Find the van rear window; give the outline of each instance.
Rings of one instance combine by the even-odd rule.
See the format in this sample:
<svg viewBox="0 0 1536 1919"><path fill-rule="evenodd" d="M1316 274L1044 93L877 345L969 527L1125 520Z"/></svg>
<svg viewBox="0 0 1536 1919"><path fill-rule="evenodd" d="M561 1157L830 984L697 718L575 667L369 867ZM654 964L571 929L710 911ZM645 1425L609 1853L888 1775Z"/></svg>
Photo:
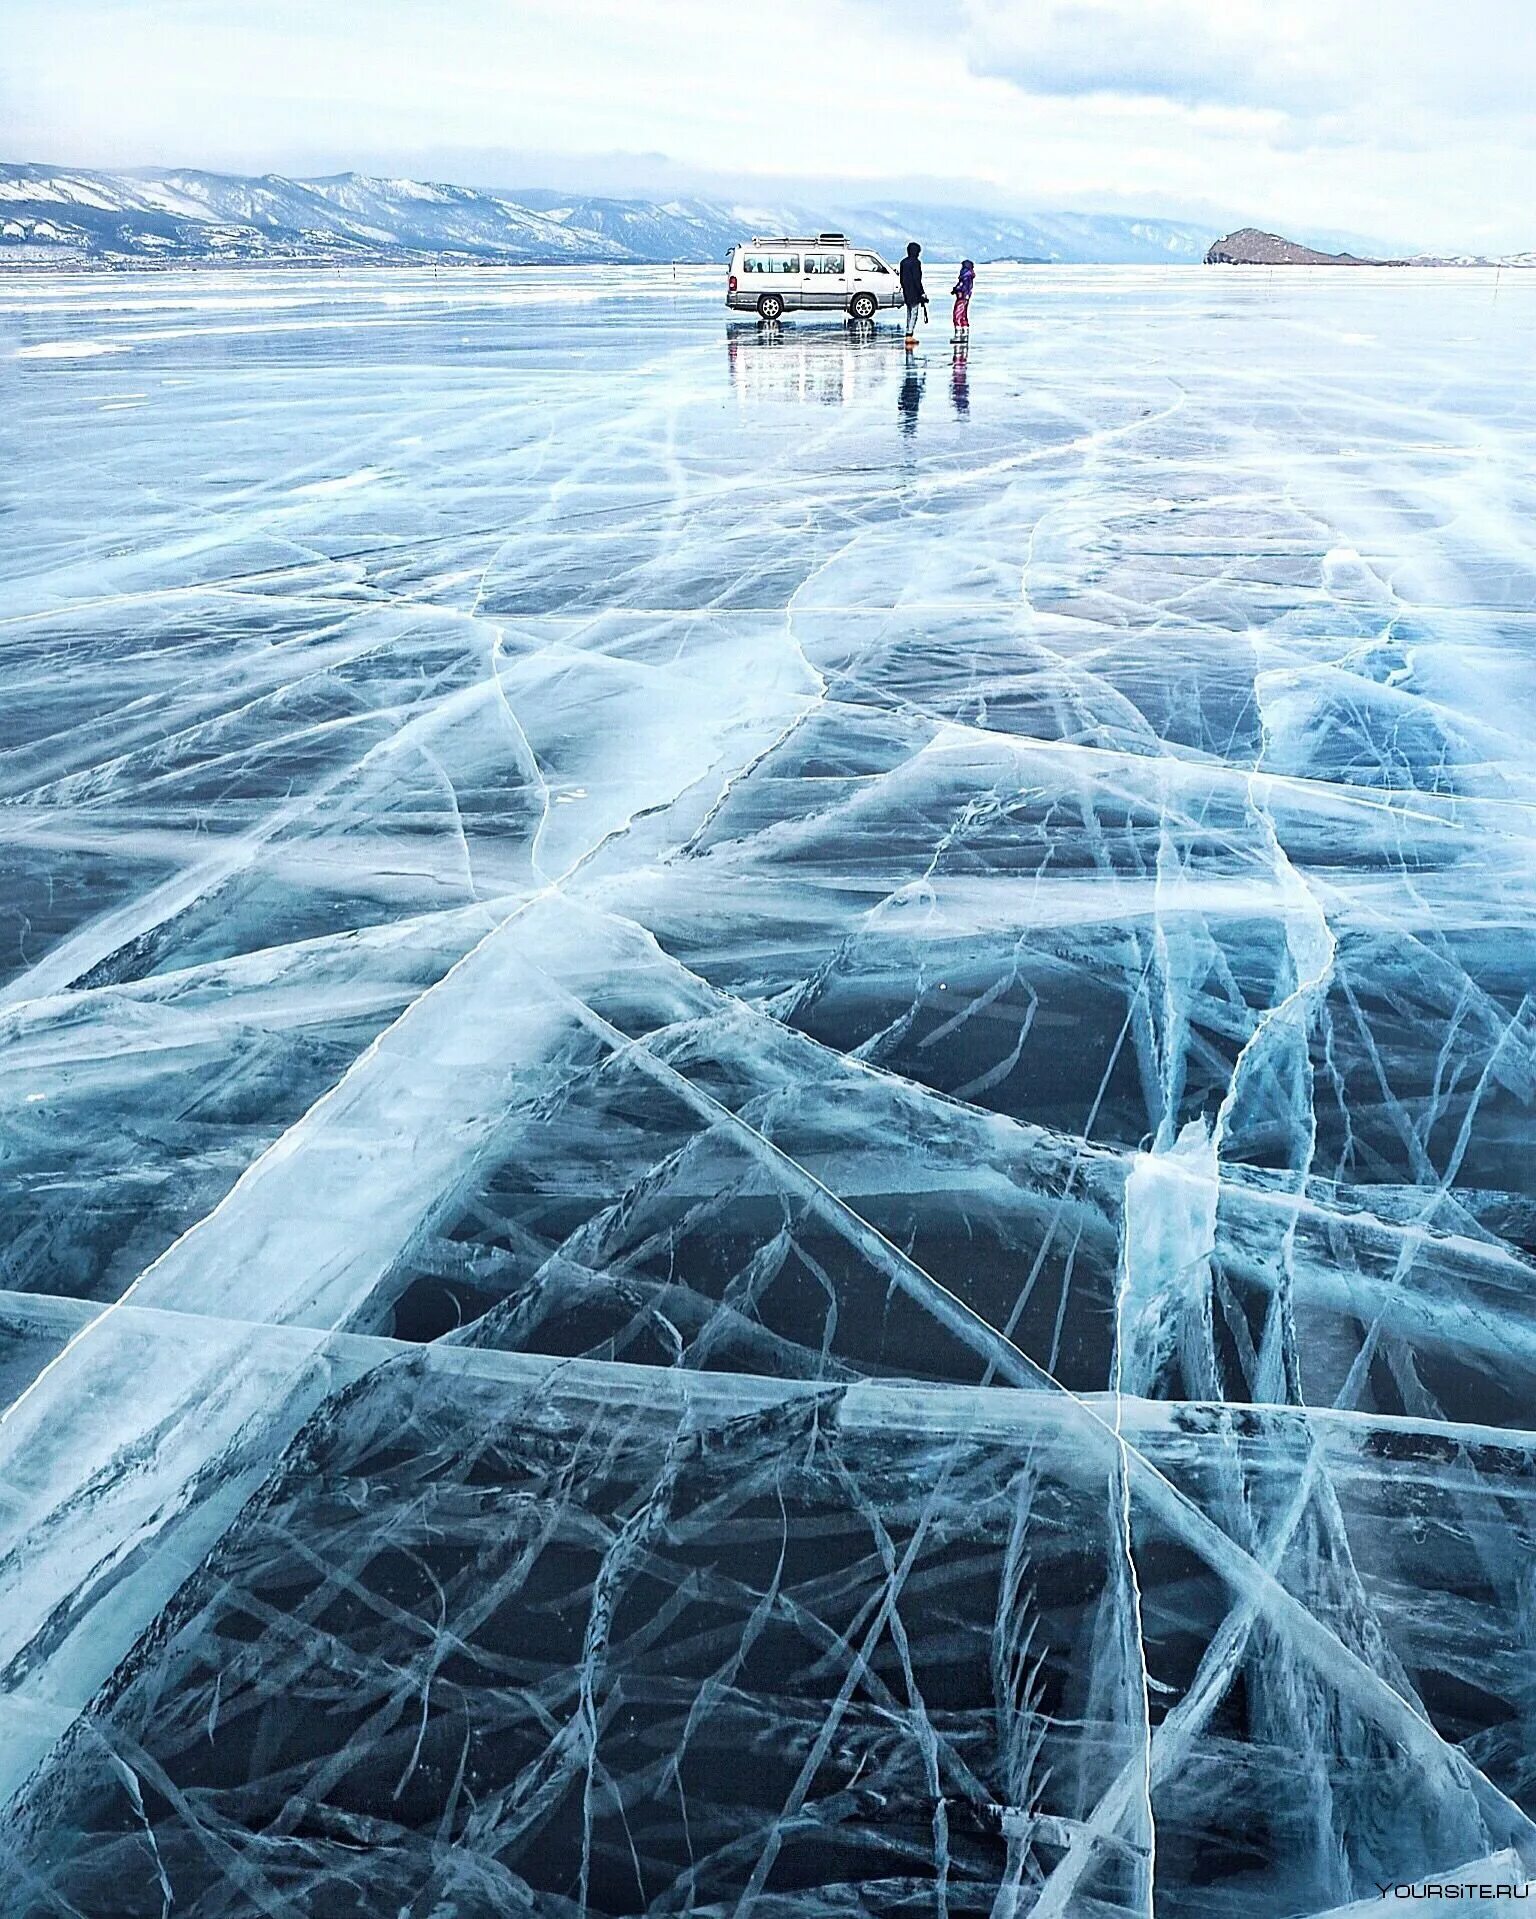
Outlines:
<svg viewBox="0 0 1536 1919"><path fill-rule="evenodd" d="M742 260L742 273L747 274L759 273L770 274L798 273L800 269L799 254L745 254Z"/></svg>

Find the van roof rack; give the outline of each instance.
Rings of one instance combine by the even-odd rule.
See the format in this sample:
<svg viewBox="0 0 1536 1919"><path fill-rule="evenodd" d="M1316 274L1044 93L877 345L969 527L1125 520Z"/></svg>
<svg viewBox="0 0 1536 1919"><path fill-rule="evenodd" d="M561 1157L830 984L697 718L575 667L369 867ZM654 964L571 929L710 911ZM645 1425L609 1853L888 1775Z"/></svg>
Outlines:
<svg viewBox="0 0 1536 1919"><path fill-rule="evenodd" d="M816 235L786 236L753 235L750 244L757 246L799 246L825 244L849 245L846 235L840 232L823 232Z"/></svg>

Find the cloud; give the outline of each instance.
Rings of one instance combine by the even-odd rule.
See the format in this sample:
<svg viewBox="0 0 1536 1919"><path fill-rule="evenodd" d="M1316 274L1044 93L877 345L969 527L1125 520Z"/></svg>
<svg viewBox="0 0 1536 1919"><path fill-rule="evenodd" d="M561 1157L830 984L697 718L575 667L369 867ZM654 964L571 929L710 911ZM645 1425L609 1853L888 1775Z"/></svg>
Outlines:
<svg viewBox="0 0 1536 1919"><path fill-rule="evenodd" d="M1233 0L1219 10L1194 0L1049 0L1025 13L1007 0L973 0L967 9L966 45L969 62L976 73L1010 81L1029 93L1064 96L1111 94L1166 100L1188 107L1256 108L1298 113L1341 102L1343 78L1309 38L1292 35L1277 26L1273 7L1262 15Z"/></svg>
<svg viewBox="0 0 1536 1919"><path fill-rule="evenodd" d="M1536 201L1536 0L785 0L739 11L722 34L718 0L463 0L430 9L413 0L272 0L256 10L223 0L1 0L0 112L9 151L82 164L176 163L329 172L356 165L506 186L549 184L588 191L683 193L729 177L761 199L768 175L855 182L867 202L898 172L942 175L933 196L1045 208L1118 204L1135 211L1219 200L1238 224L1376 232L1405 244L1460 247L1491 223L1509 250L1533 245Z"/></svg>
<svg viewBox="0 0 1536 1919"><path fill-rule="evenodd" d="M1117 96L1197 109L1257 112L1319 129L1320 145L1359 144L1377 134L1406 146L1428 142L1436 123L1525 116L1536 79L1536 8L1527 0L1311 0L1041 0L1025 9L1014 0L950 0L965 13L958 37L971 70L1040 97Z"/></svg>

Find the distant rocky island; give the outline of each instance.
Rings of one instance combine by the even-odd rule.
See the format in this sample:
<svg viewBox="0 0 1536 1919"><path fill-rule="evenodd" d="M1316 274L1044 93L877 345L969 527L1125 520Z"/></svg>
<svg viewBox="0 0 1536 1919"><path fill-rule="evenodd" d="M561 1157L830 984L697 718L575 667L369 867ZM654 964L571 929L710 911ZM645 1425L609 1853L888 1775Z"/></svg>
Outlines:
<svg viewBox="0 0 1536 1919"><path fill-rule="evenodd" d="M1272 266L1308 265L1345 267L1456 266L1536 266L1536 254L1529 253L1493 259L1467 255L1462 256L1362 257L1348 252L1332 253L1320 251L1263 230L1249 227L1236 230L1214 243L1204 257L1208 265L1249 265Z"/></svg>
<svg viewBox="0 0 1536 1919"><path fill-rule="evenodd" d="M1206 264L1257 265L1317 265L1356 266L1388 264L1380 260L1359 257L1347 252L1335 254L1317 250L1263 230L1247 227L1235 231L1216 241L1206 253Z"/></svg>

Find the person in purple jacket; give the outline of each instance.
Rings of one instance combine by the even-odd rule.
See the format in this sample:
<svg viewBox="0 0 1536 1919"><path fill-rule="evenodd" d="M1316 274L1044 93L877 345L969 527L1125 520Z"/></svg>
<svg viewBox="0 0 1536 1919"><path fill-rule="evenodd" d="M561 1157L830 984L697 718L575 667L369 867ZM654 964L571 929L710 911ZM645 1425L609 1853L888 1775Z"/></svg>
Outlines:
<svg viewBox="0 0 1536 1919"><path fill-rule="evenodd" d="M954 299L953 316L954 333L956 342L968 342L969 324L969 306L975 279L975 264L969 259L964 259L961 264L957 280L951 291Z"/></svg>

